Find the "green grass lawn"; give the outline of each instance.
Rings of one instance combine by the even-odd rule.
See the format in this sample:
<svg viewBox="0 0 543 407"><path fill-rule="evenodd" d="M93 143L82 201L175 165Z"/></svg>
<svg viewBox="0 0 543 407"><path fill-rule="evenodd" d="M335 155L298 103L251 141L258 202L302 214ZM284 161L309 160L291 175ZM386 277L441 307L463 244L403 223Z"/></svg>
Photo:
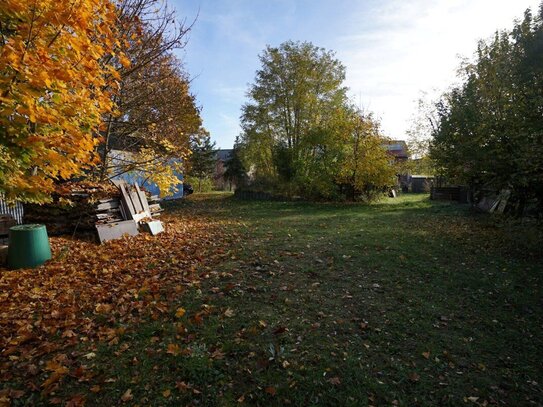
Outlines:
<svg viewBox="0 0 543 407"><path fill-rule="evenodd" d="M228 262L204 265L200 271L201 282L192 284L174 300L187 313L176 318L174 308L168 318L151 320L126 332L117 345L99 345L90 363L96 374L90 382L68 381L62 390L67 394L85 393L88 405L113 405L125 394L126 404L151 405L329 405L333 406L386 405L543 405L543 326L541 230L529 225L528 229L470 213L466 206L431 202L423 195L411 195L369 206L357 204L321 204L236 201L233 197L214 194L195 197L168 206L168 216L196 216L233 219L240 238L229 250Z"/></svg>

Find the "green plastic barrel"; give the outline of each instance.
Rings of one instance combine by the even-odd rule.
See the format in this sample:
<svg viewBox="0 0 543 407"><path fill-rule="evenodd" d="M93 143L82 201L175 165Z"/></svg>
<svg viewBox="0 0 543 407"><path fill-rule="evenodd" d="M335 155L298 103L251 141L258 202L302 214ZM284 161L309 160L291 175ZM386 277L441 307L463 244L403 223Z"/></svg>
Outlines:
<svg viewBox="0 0 543 407"><path fill-rule="evenodd" d="M14 226L9 229L8 265L10 269L27 268L32 268L40 265L51 258L51 250L45 225L37 224L22 225Z"/></svg>

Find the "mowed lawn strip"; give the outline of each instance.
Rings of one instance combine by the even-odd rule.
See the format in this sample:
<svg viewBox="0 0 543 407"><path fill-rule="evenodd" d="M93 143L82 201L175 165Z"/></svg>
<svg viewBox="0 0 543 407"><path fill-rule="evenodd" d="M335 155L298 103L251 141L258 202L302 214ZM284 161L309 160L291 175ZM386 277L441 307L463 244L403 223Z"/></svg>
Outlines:
<svg viewBox="0 0 543 407"><path fill-rule="evenodd" d="M74 378L66 380L58 392L58 398L79 397L94 406L109 402L144 405L367 405L537 405L543 403L541 378L543 374L541 260L536 244L541 235L535 227L511 229L484 215L473 215L466 206L431 202L423 195L410 195L370 206L358 204L322 204L237 201L229 197L212 195L196 197L168 206L171 216L202 216L224 220L241 238L225 251L222 263L201 264L199 278L180 294L168 317L149 320L130 330L114 345L102 344L92 349L93 356L86 362L95 377L82 382Z"/></svg>

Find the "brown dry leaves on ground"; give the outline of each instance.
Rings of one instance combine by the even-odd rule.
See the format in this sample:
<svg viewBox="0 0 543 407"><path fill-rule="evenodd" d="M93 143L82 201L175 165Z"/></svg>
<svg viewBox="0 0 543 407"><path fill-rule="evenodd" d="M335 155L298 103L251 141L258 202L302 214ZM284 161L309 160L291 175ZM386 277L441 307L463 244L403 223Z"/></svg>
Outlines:
<svg viewBox="0 0 543 407"><path fill-rule="evenodd" d="M82 370L80 363L74 360L73 346L85 342L106 341L114 345L121 335L144 317L158 318L172 310L172 302L181 298L185 287L198 281L198 266L215 264L228 256L228 249L235 237L224 222L197 217L176 215L164 217L166 231L158 236L142 235L110 242L104 245L63 237L50 239L54 258L39 268L10 271L0 268L0 382L24 380L29 390L41 391L44 396L52 391L63 376L68 374L83 378L90 373ZM16 398L20 392L0 394L0 398ZM47 371L47 381L37 380ZM92 358L92 352L81 357Z"/></svg>

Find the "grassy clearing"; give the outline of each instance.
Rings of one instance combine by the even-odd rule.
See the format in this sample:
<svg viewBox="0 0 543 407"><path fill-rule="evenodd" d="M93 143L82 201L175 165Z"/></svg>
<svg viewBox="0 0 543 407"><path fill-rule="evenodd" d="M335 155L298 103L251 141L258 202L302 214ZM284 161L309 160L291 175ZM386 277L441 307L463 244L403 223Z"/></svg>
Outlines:
<svg viewBox="0 0 543 407"><path fill-rule="evenodd" d="M236 232L242 236L237 244L224 249L229 254L221 264L203 264L199 270L200 280L188 285L166 318L151 319L128 331L117 344L95 346L87 363L96 376L79 383L75 377L65 382L58 395L63 398L80 394L90 406L120 403L146 405L236 405L242 403L257 405L542 405L543 397L541 386L543 349L542 269L538 243L542 232L530 227L530 238L515 237L524 230L499 224L482 215L473 215L463 206L431 202L421 195L412 195L374 205L261 202L241 202L216 194L196 196L167 208L171 215L237 220ZM181 316L174 315L180 306L187 312Z"/></svg>

